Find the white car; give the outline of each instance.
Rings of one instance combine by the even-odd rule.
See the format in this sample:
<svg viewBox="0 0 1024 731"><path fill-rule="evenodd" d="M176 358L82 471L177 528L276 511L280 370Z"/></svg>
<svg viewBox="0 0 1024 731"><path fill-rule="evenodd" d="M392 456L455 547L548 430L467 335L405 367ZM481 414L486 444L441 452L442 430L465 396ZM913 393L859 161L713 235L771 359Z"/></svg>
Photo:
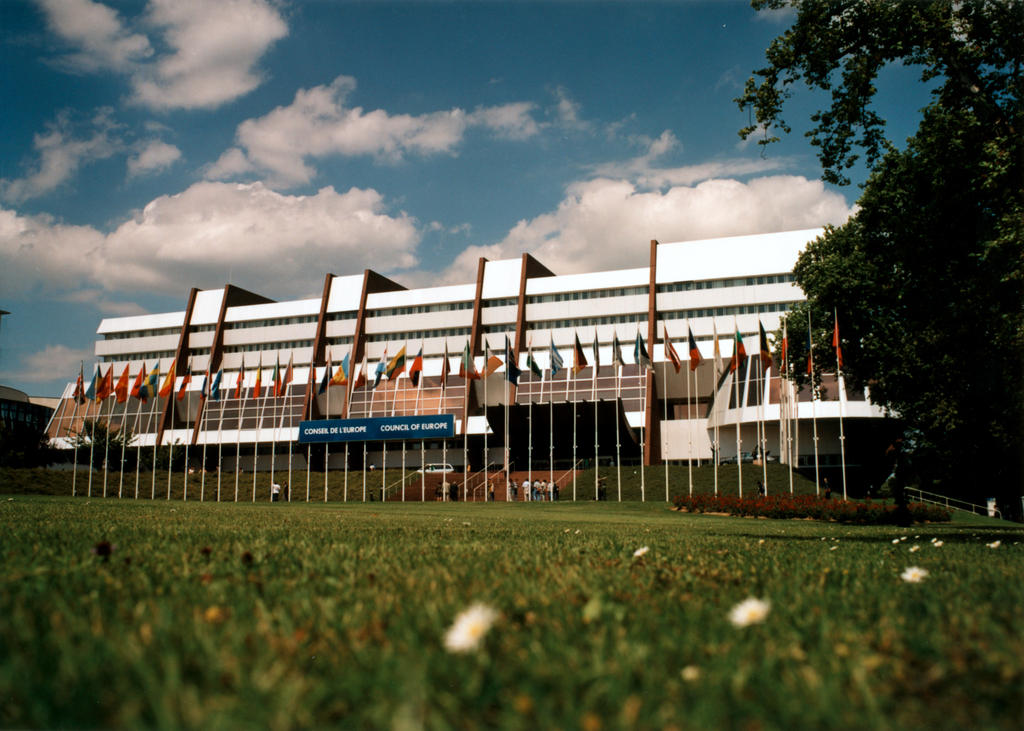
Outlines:
<svg viewBox="0 0 1024 731"><path fill-rule="evenodd" d="M422 472L431 473L449 473L455 471L451 464L437 463L432 463L418 469L417 472L422 473Z"/></svg>

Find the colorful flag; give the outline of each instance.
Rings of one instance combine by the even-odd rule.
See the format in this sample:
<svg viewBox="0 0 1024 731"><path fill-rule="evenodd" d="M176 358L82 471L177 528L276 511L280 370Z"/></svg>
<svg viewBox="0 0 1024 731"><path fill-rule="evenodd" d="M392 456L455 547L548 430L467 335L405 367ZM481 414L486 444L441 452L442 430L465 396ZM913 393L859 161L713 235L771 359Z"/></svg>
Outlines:
<svg viewBox="0 0 1024 731"><path fill-rule="evenodd" d="M80 405L85 403L84 369L84 365L80 364L80 372L77 378L75 388L73 394L73 398L76 403Z"/></svg>
<svg viewBox="0 0 1024 731"><path fill-rule="evenodd" d="M784 373L788 375L788 341L787 324L784 320L783 325L783 332L781 346L781 361L783 374Z"/></svg>
<svg viewBox="0 0 1024 731"><path fill-rule="evenodd" d="M638 329L634 347L634 360L636 364L647 368L651 368L652 364L643 338Z"/></svg>
<svg viewBox="0 0 1024 731"><path fill-rule="evenodd" d="M449 356L447 348L447 341L445 338L443 360L441 366L441 385L442 389L446 389L448 376L450 373L450 367Z"/></svg>
<svg viewBox="0 0 1024 731"><path fill-rule="evenodd" d="M185 397L187 386L190 382L192 377L191 366L191 360L187 363L187 367L176 397L179 402Z"/></svg>
<svg viewBox="0 0 1024 731"><path fill-rule="evenodd" d="M380 383L382 378L386 372L387 349L386 348L375 370L375 378L373 388L377 388Z"/></svg>
<svg viewBox="0 0 1024 731"><path fill-rule="evenodd" d="M329 386L345 385L348 381L348 370L349 354L346 354L342 362L330 377L330 381ZM325 373L325 378L327 377Z"/></svg>
<svg viewBox="0 0 1024 731"><path fill-rule="evenodd" d="M688 336L689 358L689 367L691 371L695 371L699 366L703 359L688 322ZM716 340L716 349L717 347L717 338Z"/></svg>
<svg viewBox="0 0 1024 731"><path fill-rule="evenodd" d="M527 365L529 369L536 377L541 378L543 377L543 371L532 355L532 342L529 347L527 361Z"/></svg>
<svg viewBox="0 0 1024 731"><path fill-rule="evenodd" d="M738 368L741 361L747 358L747 356L743 340L737 325L735 328L733 354L730 363L730 372L734 372Z"/></svg>
<svg viewBox="0 0 1024 731"><path fill-rule="evenodd" d="M204 373L203 379L200 390L199 395L201 401L207 399L207 388L209 381L209 371Z"/></svg>
<svg viewBox="0 0 1024 731"><path fill-rule="evenodd" d="M146 370L144 360L140 366L139 374L136 377L130 390L130 395L135 398L140 400L144 400L140 394L141 390L143 389L145 384Z"/></svg>
<svg viewBox="0 0 1024 731"><path fill-rule="evenodd" d="M365 354L361 367L357 365L356 375L352 382L352 390L366 385L367 381L366 377L367 367L367 358Z"/></svg>
<svg viewBox="0 0 1024 731"><path fill-rule="evenodd" d="M330 355L328 355L327 363L326 363L323 375L321 379L317 393L318 396L324 394L332 383L332 372L333 368Z"/></svg>
<svg viewBox="0 0 1024 731"><path fill-rule="evenodd" d="M276 398L280 396L282 392L281 380L280 357L278 353L276 358L275 365L272 377L272 396Z"/></svg>
<svg viewBox="0 0 1024 731"><path fill-rule="evenodd" d="M588 363L582 346L578 338L578 334L574 331L573 371L574 375L589 365Z"/></svg>
<svg viewBox="0 0 1024 731"><path fill-rule="evenodd" d="M84 393L85 400L95 400L97 388L100 378L100 369L97 365L94 375Z"/></svg>
<svg viewBox="0 0 1024 731"><path fill-rule="evenodd" d="M260 393L262 386L262 357L261 355L259 363L256 369L255 378L252 394L254 398L260 397Z"/></svg>
<svg viewBox="0 0 1024 731"><path fill-rule="evenodd" d="M221 398L220 393L220 385L222 381L223 373L223 369L220 369L215 376L209 392L209 396L211 400L218 400Z"/></svg>
<svg viewBox="0 0 1024 731"><path fill-rule="evenodd" d="M474 360L471 353L469 341L467 340L463 353L459 368L458 375L463 378L469 380L480 378L476 370Z"/></svg>
<svg viewBox="0 0 1024 731"><path fill-rule="evenodd" d="M414 387L418 387L423 368L423 344L421 340L421 347L418 354L414 359L409 369L409 377L411 382Z"/></svg>
<svg viewBox="0 0 1024 731"><path fill-rule="evenodd" d="M112 364L98 384L96 390L96 401L100 402L110 397L113 393L113 379Z"/></svg>
<svg viewBox="0 0 1024 731"><path fill-rule="evenodd" d="M767 336L762 324L759 319L759 354L763 369L766 371L771 368L773 359L768 345Z"/></svg>
<svg viewBox="0 0 1024 731"><path fill-rule="evenodd" d="M282 394L286 392L288 387L293 380L294 376L293 354L290 354L289 360L282 380Z"/></svg>
<svg viewBox="0 0 1024 731"><path fill-rule="evenodd" d="M506 379L512 384L517 386L522 371L518 366L507 334L505 340L505 355Z"/></svg>
<svg viewBox="0 0 1024 731"><path fill-rule="evenodd" d="M837 362L837 369L841 370L843 363L839 332L838 323L838 316L836 310L835 314L833 340L832 344L835 350Z"/></svg>
<svg viewBox="0 0 1024 731"><path fill-rule="evenodd" d="M401 349L391 358L386 367L386 375L389 381L397 379L405 370L406 366L406 347L404 344Z"/></svg>
<svg viewBox="0 0 1024 731"><path fill-rule="evenodd" d="M235 399L239 399L242 393L244 385L245 370L244 359L244 354L242 361L236 380L235 388L232 397Z"/></svg>
<svg viewBox="0 0 1024 731"><path fill-rule="evenodd" d="M129 394L129 380L130 382L129 364L126 364L122 373L118 380L113 392L116 395L117 403L122 404L127 401Z"/></svg>
<svg viewBox="0 0 1024 731"><path fill-rule="evenodd" d="M139 397L141 401L145 402L150 398L157 398L158 394L159 376L159 359L150 371L146 379L139 390Z"/></svg>
<svg viewBox="0 0 1024 731"><path fill-rule="evenodd" d="M665 345L665 349L668 360L670 361L677 375L681 369L681 360L675 349L670 337L667 334L667 328L664 333Z"/></svg>
<svg viewBox="0 0 1024 731"><path fill-rule="evenodd" d="M552 376L553 378L564 365L564 360L555 346L554 346L553 337L550 342L549 351L550 366L551 370Z"/></svg>
<svg viewBox="0 0 1024 731"><path fill-rule="evenodd" d="M600 355L598 335L595 327L594 339L592 347L594 360L593 363L593 369L594 377L596 378L600 365Z"/></svg>
<svg viewBox="0 0 1024 731"><path fill-rule="evenodd" d="M724 371L723 359L722 357L719 337L717 331L717 324L713 321L713 335L714 343L713 358L716 376L716 380Z"/></svg>
<svg viewBox="0 0 1024 731"><path fill-rule="evenodd" d="M502 366L502 359L496 355L492 354L491 353L486 339L484 339L485 351L485 376L489 376Z"/></svg>
<svg viewBox="0 0 1024 731"><path fill-rule="evenodd" d="M613 366L620 366L624 365L624 359L622 353L621 345L616 332L613 337L612 358L612 362Z"/></svg>

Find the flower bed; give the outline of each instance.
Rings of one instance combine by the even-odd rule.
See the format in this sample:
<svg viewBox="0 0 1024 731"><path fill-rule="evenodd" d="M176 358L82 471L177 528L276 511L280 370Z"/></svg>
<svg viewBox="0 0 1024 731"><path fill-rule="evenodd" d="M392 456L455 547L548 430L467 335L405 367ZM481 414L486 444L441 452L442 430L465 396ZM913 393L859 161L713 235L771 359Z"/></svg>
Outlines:
<svg viewBox="0 0 1024 731"><path fill-rule="evenodd" d="M823 498L809 495L790 495L760 496L741 498L737 496L717 496L701 494L676 496L673 501L676 508L693 513L724 513L737 516L786 519L801 518L859 524L897 524L896 506L890 503L876 502L857 502ZM948 522L951 518L950 512L944 508L917 503L910 503L909 508L913 522Z"/></svg>

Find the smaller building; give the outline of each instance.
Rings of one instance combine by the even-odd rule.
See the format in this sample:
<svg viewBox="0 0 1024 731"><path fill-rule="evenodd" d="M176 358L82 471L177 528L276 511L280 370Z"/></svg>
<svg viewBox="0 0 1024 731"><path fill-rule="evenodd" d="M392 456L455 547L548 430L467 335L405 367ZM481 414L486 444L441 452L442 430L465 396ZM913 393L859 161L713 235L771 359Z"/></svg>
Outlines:
<svg viewBox="0 0 1024 731"><path fill-rule="evenodd" d="M7 429L30 428L42 433L45 429L60 399L31 397L19 390L5 386L0 385L0 421Z"/></svg>

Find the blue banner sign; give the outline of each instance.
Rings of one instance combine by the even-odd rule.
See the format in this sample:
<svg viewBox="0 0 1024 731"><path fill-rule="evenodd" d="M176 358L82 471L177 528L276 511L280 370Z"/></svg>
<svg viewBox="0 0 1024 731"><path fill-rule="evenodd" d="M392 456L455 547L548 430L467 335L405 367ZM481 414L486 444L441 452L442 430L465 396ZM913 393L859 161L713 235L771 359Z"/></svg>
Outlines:
<svg viewBox="0 0 1024 731"><path fill-rule="evenodd" d="M455 416L450 414L440 415L343 419L308 421L299 422L298 443L398 440L417 440L453 437L455 433Z"/></svg>

